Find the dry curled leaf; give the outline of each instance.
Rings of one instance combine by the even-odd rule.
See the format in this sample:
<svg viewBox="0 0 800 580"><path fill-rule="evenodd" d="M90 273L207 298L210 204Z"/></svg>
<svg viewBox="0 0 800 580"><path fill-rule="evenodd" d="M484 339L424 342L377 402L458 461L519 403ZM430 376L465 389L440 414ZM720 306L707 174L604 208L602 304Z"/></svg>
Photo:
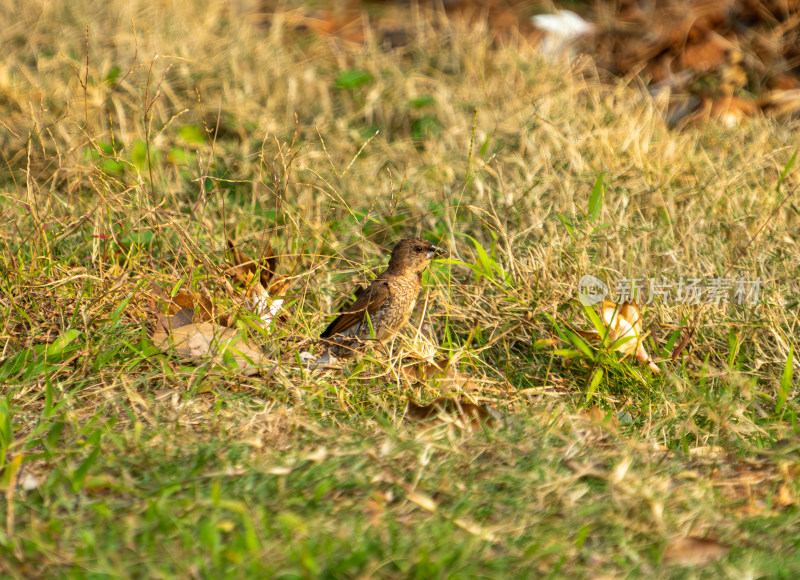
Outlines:
<svg viewBox="0 0 800 580"><path fill-rule="evenodd" d="M268 326L283 308L283 299L273 298L286 290L292 280L288 278L274 276L279 259L269 247L260 261L252 260L237 249L232 240L227 241L233 255L233 263L225 271L221 286L234 301L242 303ZM217 298L208 288L202 288L198 291L181 289L171 298L163 289L153 285L151 290L157 297L166 302L168 314L174 316L183 311L189 311L196 322L214 322L223 326L230 327L234 325L236 318L231 314L221 312L221 308L216 304Z"/></svg>
<svg viewBox="0 0 800 580"><path fill-rule="evenodd" d="M502 414L491 408L466 401L462 399L457 399L441 397L426 405L419 405L409 399L406 412L406 418L415 421L434 421L438 423L450 422L469 430L479 430L483 424L494 428L503 418Z"/></svg>
<svg viewBox="0 0 800 580"><path fill-rule="evenodd" d="M647 362L653 372L659 373L660 369L654 363L644 347L642 335L642 317L638 307L634 301L629 301L620 305L608 300L602 302L601 307L602 320L608 330L609 338L615 349L625 355L631 355L641 362ZM599 334L595 331L579 331L579 334L585 338L595 340L599 339Z"/></svg>
<svg viewBox="0 0 800 580"><path fill-rule="evenodd" d="M412 490L408 490L406 495L407 499L430 513L434 513L437 509L437 505L435 501L427 495Z"/></svg>
<svg viewBox="0 0 800 580"><path fill-rule="evenodd" d="M166 351L173 347L180 356L194 361L212 359L218 359L221 363L226 353L230 353L233 360L241 373L247 376L258 374L258 368L264 361L264 357L260 350L242 337L240 331L209 322L183 324L179 326L170 325L170 318L163 317L159 321L159 325L151 338L157 347Z"/></svg>
<svg viewBox="0 0 800 580"><path fill-rule="evenodd" d="M790 88L788 89L776 89L762 96L759 100L759 105L764 109L778 116L790 115L795 116L800 112L800 88Z"/></svg>
<svg viewBox="0 0 800 580"><path fill-rule="evenodd" d="M615 413L607 412L595 405L579 411L578 416L593 424L602 425L611 428L615 428L619 426L619 420Z"/></svg>
<svg viewBox="0 0 800 580"><path fill-rule="evenodd" d="M175 315L182 310L187 310L197 317L198 322L210 321L214 319L215 311L215 307L210 297L207 292L198 292L180 289L174 296L170 297L167 292L155 284L151 284L150 291L153 295L165 303L167 307L167 313L170 315Z"/></svg>
<svg viewBox="0 0 800 580"><path fill-rule="evenodd" d="M259 282L263 288L268 288L270 281L275 274L278 262L278 259L271 247L268 246L263 253L260 261L254 260L248 257L239 250L231 239L227 239L227 243L233 255L233 266L225 273L233 278L236 282L246 284L252 282L253 277L258 276Z"/></svg>
<svg viewBox="0 0 800 580"><path fill-rule="evenodd" d="M386 513L386 504L378 494L380 493L376 491L373 496L366 499L362 508L362 512L366 517L369 526L375 527L380 525Z"/></svg>
<svg viewBox="0 0 800 580"><path fill-rule="evenodd" d="M181 289L171 298L168 293L154 284L150 287L152 293L166 304L168 315L175 316L182 312L181 317L187 312L191 314L191 319L199 322L216 321L224 326L229 326L233 324L234 318L228 314L220 314L220 309L214 304L210 291L204 288L199 291Z"/></svg>
<svg viewBox="0 0 800 580"><path fill-rule="evenodd" d="M785 483L781 484L776 493L774 499L775 504L781 507L786 507L795 505L797 499L790 487Z"/></svg>
<svg viewBox="0 0 800 580"><path fill-rule="evenodd" d="M612 340L616 342L622 339L630 339L617 345L617 350L626 354L632 354L639 360L646 363L651 359L643 347L641 335L642 316L635 302L631 301L618 305L610 301L603 301L602 310L602 318L612 334Z"/></svg>
<svg viewBox="0 0 800 580"><path fill-rule="evenodd" d="M730 551L729 547L722 544L716 540L708 538L686 537L674 540L666 548L663 555L663 563L670 565L693 566L702 566L723 557Z"/></svg>
<svg viewBox="0 0 800 580"><path fill-rule="evenodd" d="M194 315L194 311L190 308L183 308L171 316L158 313L157 317L157 331L161 331L169 334L173 330L193 323Z"/></svg>
<svg viewBox="0 0 800 580"><path fill-rule="evenodd" d="M422 383L435 385L441 390L476 391L481 390L481 386L470 376L457 370L456 365L451 364L450 358L443 358L436 361L413 363L401 367L401 375L411 384Z"/></svg>
<svg viewBox="0 0 800 580"><path fill-rule="evenodd" d="M232 240L228 239L227 242L233 256L233 264L226 272L226 276L232 279L235 284L245 288L245 296L244 301L247 307L267 324L271 323L281 310L284 300L274 297L283 293L291 283L291 279L275 275L278 259L271 247L267 247L260 260L254 260L248 257L237 248Z"/></svg>

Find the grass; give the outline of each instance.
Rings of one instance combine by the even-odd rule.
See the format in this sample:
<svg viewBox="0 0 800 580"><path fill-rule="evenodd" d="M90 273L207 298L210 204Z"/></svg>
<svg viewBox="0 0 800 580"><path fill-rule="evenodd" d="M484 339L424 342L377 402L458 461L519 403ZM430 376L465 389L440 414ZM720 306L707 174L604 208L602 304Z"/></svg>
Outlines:
<svg viewBox="0 0 800 580"><path fill-rule="evenodd" d="M797 572L797 450L798 208L794 196L774 212L800 182L790 161L796 149L797 122L753 119L732 130L712 123L670 132L661 106L635 83L601 84L587 58L570 67L545 62L534 49L418 11L408 17L409 45L388 52L369 36L364 46L298 31L304 10L291 5L262 26L245 4L190 3L157 9L135 0L122 10L85 0L23 11L7 0L0 4L3 28L0 220L0 382L0 570L7 577L648 577L793 577ZM484 387L465 396L503 412L501 423L470 430L449 419L422 425L404 418L407 399L425 403L449 392L437 381L413 385L397 379L396 364L377 349L339 371L311 373L295 361L303 339L317 336L353 287L378 271L394 241L414 234L449 247L452 259L435 264L425 278L426 318L443 355ZM151 287L213 289L226 261L226 234L255 256L270 244L281 257L279 274L297 277L286 293L286 318L258 339L270 362L258 376L246 378L222 366L191 364L156 348L148 338L160 308ZM580 276L592 273L615 289L620 278L721 278L733 263L731 277L762 280L758 304L704 307L690 345L675 362L667 355L698 306L656 300L644 309L647 348L659 362L660 374L573 334L592 325L576 297ZM677 537L709 538L731 549L725 556L700 567L683 567L663 555Z"/></svg>

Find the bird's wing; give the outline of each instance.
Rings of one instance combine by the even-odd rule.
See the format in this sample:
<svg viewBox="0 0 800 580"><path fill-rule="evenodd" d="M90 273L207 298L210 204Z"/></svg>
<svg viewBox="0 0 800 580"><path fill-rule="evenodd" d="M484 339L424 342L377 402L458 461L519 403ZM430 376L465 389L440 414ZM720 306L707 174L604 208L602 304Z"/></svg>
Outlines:
<svg viewBox="0 0 800 580"><path fill-rule="evenodd" d="M384 280L376 279L370 286L361 293L352 305L344 309L338 317L330 323L330 324L321 335L321 338L327 338L344 331L352 325L361 322L365 317L365 312L371 314L384 304L389 295L389 288L388 281Z"/></svg>

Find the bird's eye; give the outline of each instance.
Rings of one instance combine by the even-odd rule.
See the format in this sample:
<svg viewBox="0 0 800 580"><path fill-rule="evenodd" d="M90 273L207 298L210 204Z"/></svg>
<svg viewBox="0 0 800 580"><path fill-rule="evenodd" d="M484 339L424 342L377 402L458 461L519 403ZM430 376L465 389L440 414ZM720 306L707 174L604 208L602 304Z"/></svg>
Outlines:
<svg viewBox="0 0 800 580"><path fill-rule="evenodd" d="M422 246L418 245L413 249L417 252L421 252L425 249Z"/></svg>

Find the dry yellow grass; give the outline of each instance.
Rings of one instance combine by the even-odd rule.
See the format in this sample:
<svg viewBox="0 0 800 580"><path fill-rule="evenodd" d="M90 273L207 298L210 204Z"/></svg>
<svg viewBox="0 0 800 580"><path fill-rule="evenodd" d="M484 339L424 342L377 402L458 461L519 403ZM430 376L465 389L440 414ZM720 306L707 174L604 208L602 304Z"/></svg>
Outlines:
<svg viewBox="0 0 800 580"><path fill-rule="evenodd" d="M24 6L5 0L0 5L4 54L0 67L1 220L0 377L9 382L11 440L0 439L2 452L26 454L29 469L47 479L40 494L49 502L111 494L135 532L111 532L108 545L148 554L142 564L125 551L127 574L228 574L237 556L259 573L291 570L313 575L375 572L391 552L406 554L422 577L430 572L414 541L448 547L464 573L507 574L524 569L580 576L603 572L657 573L661 551L672 537L719 535L746 546L761 530L783 543L760 517L777 513L790 526L795 460L782 472L771 462L763 479L786 486L782 507L768 503L774 488L761 487L748 501L759 513L744 514L708 480L718 465L732 481L736 452L750 457L796 431L796 363L786 371L798 328L798 203L793 198L771 217L785 195L800 184L794 168L776 188L797 146L797 122L752 119L731 130L713 123L671 132L663 121L663 107L635 82L601 85L588 58L571 65L549 63L524 42L494 42L483 28L463 29L434 13L409 10L409 45L386 51L369 32L364 46L297 30L304 8L291 2L265 17L246 2L151 3L134 0L121 7L87 0ZM449 424L419 431L402 420L406 397L429 400L442 394L436 383L408 385L377 350L343 372L309 373L294 358L299 344L326 327L342 296L386 262L382 250L410 234L449 246L454 261L435 265L426 280L428 325L443 355L457 358L460 370L485 387L484 398L512 417L508 432L465 435ZM209 286L224 269L226 235L255 255L269 242L282 257L278 274L298 277L286 295L288 320L258 337L268 360L259 378L244 378L223 369L188 367L154 349L142 332L156 320L148 284ZM735 261L731 276L762 280L759 305L704 308L697 335L680 361L661 362L662 375L593 350L591 356L563 354L578 347L556 330L590 326L576 298L580 276L591 273L613 286L622 277L720 278ZM63 563L50 554L38 572L66 571L86 553L99 571L113 569L113 558L96 539L79 539L107 521L82 504L71 513ZM6 530L7 573L22 577L29 562L54 548L31 515L36 500L14 494L19 516ZM283 544L339 554L349 521L365 526L366 565L313 567L304 553L287 552ZM697 308L673 301L645 309L648 349L660 361L669 336ZM397 496L447 513L432 533L429 521ZM608 187L595 219L588 208L593 186L601 173ZM164 525L174 560L159 568L164 552L148 530ZM600 426L579 409L599 404L620 426ZM220 484L232 499L224 516L187 505L218 506ZM142 488L161 498L165 521L138 496ZM223 550L225 538L246 538L247 557ZM762 551L732 561L772 571ZM187 538L207 526L208 554ZM170 504L170 477L188 487ZM264 520L247 503L252 496L266 503ZM739 253L766 220L768 224L739 260ZM692 449L712 450L712 459L693 459ZM307 492L324 503L296 505ZM473 563L496 558L503 570ZM399 564L385 575L404 577ZM258 568L270 556L276 568Z"/></svg>

